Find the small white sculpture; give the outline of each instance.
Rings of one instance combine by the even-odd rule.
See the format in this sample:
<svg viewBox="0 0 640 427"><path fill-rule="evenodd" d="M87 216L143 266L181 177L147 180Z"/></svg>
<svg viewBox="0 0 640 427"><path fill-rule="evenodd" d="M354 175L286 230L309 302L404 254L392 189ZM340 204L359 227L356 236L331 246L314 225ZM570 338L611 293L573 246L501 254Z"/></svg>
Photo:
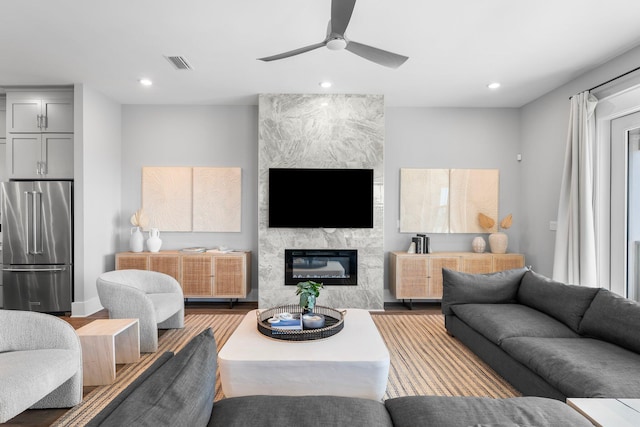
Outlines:
<svg viewBox="0 0 640 427"><path fill-rule="evenodd" d="M486 243L483 237L478 236L474 238L472 242L472 246L473 252L478 253L482 253L484 252L486 247Z"/></svg>

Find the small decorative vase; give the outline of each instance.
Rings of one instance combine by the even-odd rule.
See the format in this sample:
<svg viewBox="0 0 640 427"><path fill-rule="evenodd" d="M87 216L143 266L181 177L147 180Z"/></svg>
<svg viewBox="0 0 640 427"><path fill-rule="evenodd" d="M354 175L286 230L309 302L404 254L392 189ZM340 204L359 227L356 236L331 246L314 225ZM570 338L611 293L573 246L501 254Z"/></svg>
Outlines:
<svg viewBox="0 0 640 427"><path fill-rule="evenodd" d="M314 294L309 294L307 297L307 302L306 306L302 307L302 313L304 314L308 314L313 313L313 308L315 305L316 298Z"/></svg>
<svg viewBox="0 0 640 427"><path fill-rule="evenodd" d="M144 239L139 227L132 227L130 231L130 248L131 252L143 252Z"/></svg>
<svg viewBox="0 0 640 427"><path fill-rule="evenodd" d="M473 239L472 244L472 248L473 252L478 253L482 253L484 252L486 247L486 243L484 239L482 237L478 236Z"/></svg>
<svg viewBox="0 0 640 427"><path fill-rule="evenodd" d="M147 247L150 252L157 252L161 249L162 241L159 236L159 229L157 228L151 228L149 232L149 237L147 240Z"/></svg>
<svg viewBox="0 0 640 427"><path fill-rule="evenodd" d="M505 254L508 244L508 235L502 232L497 232L489 235L489 244L491 252L497 254Z"/></svg>

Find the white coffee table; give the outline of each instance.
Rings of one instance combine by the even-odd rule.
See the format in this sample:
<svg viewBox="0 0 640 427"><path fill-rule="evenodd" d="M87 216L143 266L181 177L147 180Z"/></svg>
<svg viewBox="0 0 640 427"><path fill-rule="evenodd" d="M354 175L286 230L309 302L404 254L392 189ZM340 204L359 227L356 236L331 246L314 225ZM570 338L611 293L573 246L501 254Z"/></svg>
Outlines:
<svg viewBox="0 0 640 427"><path fill-rule="evenodd" d="M569 398L566 403L575 409L588 419L597 427L633 427L640 426L640 399L589 398Z"/></svg>
<svg viewBox="0 0 640 427"><path fill-rule="evenodd" d="M327 395L357 397L378 400L382 399L387 387L390 359L389 352L368 311L360 309L347 309L343 330L329 338L310 341L287 341L266 337L257 330L256 310L250 311L219 352L218 363L223 392L226 397L254 395Z"/></svg>

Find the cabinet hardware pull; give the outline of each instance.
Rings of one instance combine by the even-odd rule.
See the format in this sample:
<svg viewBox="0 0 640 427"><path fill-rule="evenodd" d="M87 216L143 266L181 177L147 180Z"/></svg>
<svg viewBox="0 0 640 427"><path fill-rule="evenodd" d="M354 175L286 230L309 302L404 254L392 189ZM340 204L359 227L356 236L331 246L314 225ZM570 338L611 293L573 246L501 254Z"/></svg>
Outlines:
<svg viewBox="0 0 640 427"><path fill-rule="evenodd" d="M46 129L48 128L48 116L44 115L42 117L44 121L44 125L43 128Z"/></svg>
<svg viewBox="0 0 640 427"><path fill-rule="evenodd" d="M41 115L37 115L36 118L36 127L40 129L41 127Z"/></svg>

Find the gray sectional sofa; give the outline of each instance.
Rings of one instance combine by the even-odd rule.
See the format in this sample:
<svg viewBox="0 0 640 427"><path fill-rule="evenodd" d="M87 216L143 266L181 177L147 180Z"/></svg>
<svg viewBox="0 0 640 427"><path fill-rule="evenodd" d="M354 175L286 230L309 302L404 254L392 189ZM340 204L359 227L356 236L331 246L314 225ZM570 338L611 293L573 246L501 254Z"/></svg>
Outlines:
<svg viewBox="0 0 640 427"><path fill-rule="evenodd" d="M177 354L165 353L140 377L119 395L86 425L90 426L169 426L278 427L300 425L311 427L357 427L420 426L455 427L486 425L501 426L593 426L587 420L562 402L538 397L526 397L509 399L421 396L396 398L382 402L366 399L330 396L251 396L223 399L213 404L217 361L216 346L211 329L206 329ZM309 385L313 388L313 378Z"/></svg>
<svg viewBox="0 0 640 427"><path fill-rule="evenodd" d="M564 401L567 397L606 398L640 398L640 304L621 297L605 289L569 285L554 281L524 268L485 275L474 275L443 269L444 284L442 306L446 327L449 333L459 339L524 395L548 397Z"/></svg>

